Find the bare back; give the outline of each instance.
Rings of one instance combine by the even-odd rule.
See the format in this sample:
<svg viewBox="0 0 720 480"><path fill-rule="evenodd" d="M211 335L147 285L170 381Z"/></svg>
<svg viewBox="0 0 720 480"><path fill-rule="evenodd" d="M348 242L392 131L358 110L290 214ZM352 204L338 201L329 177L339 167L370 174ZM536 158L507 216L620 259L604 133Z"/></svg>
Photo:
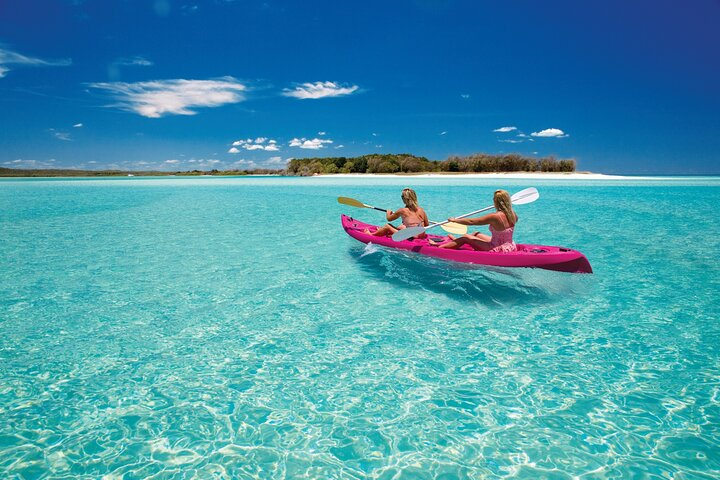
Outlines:
<svg viewBox="0 0 720 480"><path fill-rule="evenodd" d="M425 211L420 206L414 211L409 208L405 207L398 210L398 212L402 218L403 225L408 226L427 226L429 223Z"/></svg>
<svg viewBox="0 0 720 480"><path fill-rule="evenodd" d="M402 217L402 223L405 227L412 226L427 226L429 223L426 213L420 206L414 211L407 207L403 207L394 212L390 212L387 216L388 222Z"/></svg>
<svg viewBox="0 0 720 480"><path fill-rule="evenodd" d="M509 228L514 227L515 224L510 222L506 217L505 213L499 211L488 215L489 224L496 230L500 231L505 230Z"/></svg>

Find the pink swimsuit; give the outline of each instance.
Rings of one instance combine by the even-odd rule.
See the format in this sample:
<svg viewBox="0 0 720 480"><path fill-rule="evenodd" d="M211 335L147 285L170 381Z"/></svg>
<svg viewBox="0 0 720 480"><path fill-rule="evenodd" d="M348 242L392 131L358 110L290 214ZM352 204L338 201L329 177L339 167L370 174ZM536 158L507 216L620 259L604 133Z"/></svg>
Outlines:
<svg viewBox="0 0 720 480"><path fill-rule="evenodd" d="M492 235L491 242L492 247L491 252L512 252L517 250L516 244L513 241L513 234L514 226L503 230L495 230L491 224L489 228Z"/></svg>

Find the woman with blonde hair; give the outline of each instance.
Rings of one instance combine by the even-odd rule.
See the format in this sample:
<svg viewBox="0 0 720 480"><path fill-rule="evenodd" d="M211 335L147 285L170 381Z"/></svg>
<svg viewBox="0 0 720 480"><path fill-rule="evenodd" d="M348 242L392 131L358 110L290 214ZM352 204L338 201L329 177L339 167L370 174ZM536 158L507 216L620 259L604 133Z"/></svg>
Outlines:
<svg viewBox="0 0 720 480"><path fill-rule="evenodd" d="M409 188L404 188L401 194L405 207L401 208L396 211L386 210L386 220L390 222L402 217L402 223L397 227L389 223L384 226L380 227L374 232L370 232L367 228L364 232L376 236L389 236L400 230L408 227L425 226L429 226L429 220L423 208L419 206L416 192ZM422 238L427 235L422 234L417 237Z"/></svg>
<svg viewBox="0 0 720 480"><path fill-rule="evenodd" d="M470 245L474 250L498 252L511 252L516 250L516 246L513 240L513 233L518 217L512 208L512 202L509 193L504 190L498 190L494 192L493 202L497 211L477 218L449 218L448 221L468 225L489 225L491 236L477 232L473 234L467 234L457 238L449 235L451 241L443 243L433 243L433 245L443 248L457 249L466 244Z"/></svg>

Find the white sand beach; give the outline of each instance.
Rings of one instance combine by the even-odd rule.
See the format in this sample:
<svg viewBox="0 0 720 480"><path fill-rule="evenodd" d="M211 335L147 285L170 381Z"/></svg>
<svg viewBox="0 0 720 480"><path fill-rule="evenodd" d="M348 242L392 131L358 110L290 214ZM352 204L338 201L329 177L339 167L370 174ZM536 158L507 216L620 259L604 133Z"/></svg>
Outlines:
<svg viewBox="0 0 720 480"><path fill-rule="evenodd" d="M611 175L596 173L580 173L576 172L570 173L517 172L507 173L454 173L436 172L438 173L378 174L326 174L314 175L318 177L353 178L358 177L394 178L401 177L438 178L461 178L476 179L481 178L494 179L498 178L513 179L534 179L553 180L557 179L580 180L624 180L631 179L636 180L653 177L631 177L619 175Z"/></svg>

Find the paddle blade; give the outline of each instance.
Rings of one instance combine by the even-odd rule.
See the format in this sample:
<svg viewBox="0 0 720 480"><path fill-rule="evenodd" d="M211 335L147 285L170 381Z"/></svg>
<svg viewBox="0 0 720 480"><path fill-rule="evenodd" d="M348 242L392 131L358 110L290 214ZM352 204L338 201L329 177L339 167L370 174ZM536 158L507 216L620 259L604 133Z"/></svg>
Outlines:
<svg viewBox="0 0 720 480"><path fill-rule="evenodd" d="M441 228L446 231L453 234L462 235L466 234L468 229L466 225L461 224L453 222L450 222L445 224L441 225Z"/></svg>
<svg viewBox="0 0 720 480"><path fill-rule="evenodd" d="M424 233L426 228L418 226L419 227L410 227L400 230L392 235L392 239L397 242L399 242Z"/></svg>
<svg viewBox="0 0 720 480"><path fill-rule="evenodd" d="M536 188L532 187L523 190L511 196L511 200L514 205L520 205L530 203L535 201L539 198L539 194Z"/></svg>
<svg viewBox="0 0 720 480"><path fill-rule="evenodd" d="M355 199L347 197L338 197L337 199L338 203L355 207L360 208L366 208L367 206L361 202Z"/></svg>

